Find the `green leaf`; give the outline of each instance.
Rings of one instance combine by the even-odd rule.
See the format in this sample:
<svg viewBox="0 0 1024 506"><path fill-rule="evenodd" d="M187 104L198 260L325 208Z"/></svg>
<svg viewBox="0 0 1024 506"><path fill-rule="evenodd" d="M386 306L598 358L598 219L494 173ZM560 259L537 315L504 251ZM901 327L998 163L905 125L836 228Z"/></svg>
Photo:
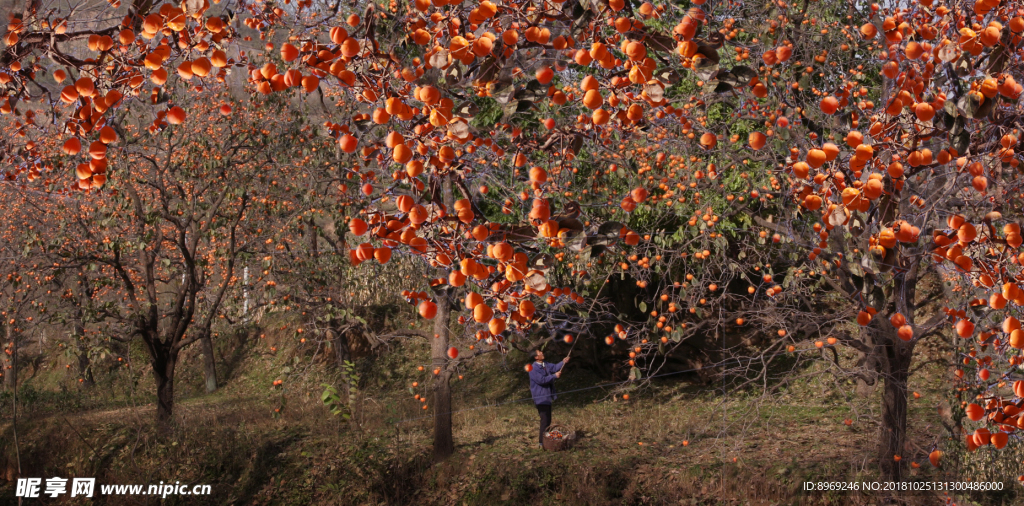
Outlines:
<svg viewBox="0 0 1024 506"><path fill-rule="evenodd" d="M638 306L641 312L647 313L647 306L646 302L642 301L641 301Z"/></svg>
<svg viewBox="0 0 1024 506"><path fill-rule="evenodd" d="M950 142L952 147L957 150L958 153L965 153L971 141L971 137L970 133L966 130L962 130L958 135L954 135Z"/></svg>
<svg viewBox="0 0 1024 506"><path fill-rule="evenodd" d="M325 384L323 385L326 387L321 396L321 399L324 404L328 404L330 399L333 397L333 387Z"/></svg>

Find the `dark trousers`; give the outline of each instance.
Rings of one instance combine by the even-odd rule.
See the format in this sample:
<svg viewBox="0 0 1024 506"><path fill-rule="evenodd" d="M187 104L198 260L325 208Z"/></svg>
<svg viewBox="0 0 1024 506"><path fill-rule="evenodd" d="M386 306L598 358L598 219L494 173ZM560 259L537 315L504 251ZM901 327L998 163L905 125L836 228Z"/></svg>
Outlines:
<svg viewBox="0 0 1024 506"><path fill-rule="evenodd" d="M551 423L552 409L552 404L538 404L536 407L540 416L540 422L539 441L541 445L543 445L544 439L544 435Z"/></svg>

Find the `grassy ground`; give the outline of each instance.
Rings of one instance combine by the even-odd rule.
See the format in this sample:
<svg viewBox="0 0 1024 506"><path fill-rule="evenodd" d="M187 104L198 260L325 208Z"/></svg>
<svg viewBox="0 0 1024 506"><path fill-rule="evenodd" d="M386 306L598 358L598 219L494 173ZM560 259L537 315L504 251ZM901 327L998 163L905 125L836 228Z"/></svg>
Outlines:
<svg viewBox="0 0 1024 506"><path fill-rule="evenodd" d="M668 504L881 504L882 495L801 492L804 481L876 481L875 440L878 430L878 391L865 397L852 394L854 388L813 370L769 400L752 391L729 393L673 378L625 400L601 388L561 395L553 418L574 427L582 437L571 451L552 453L535 448L537 413L530 402L516 402L529 396L521 361L492 357L464 371L464 380L453 381L456 454L443 464L431 463L431 421L412 392L426 394L422 386L409 391L413 381L424 381L425 342L410 341L381 354L359 360L363 385L354 422L329 414L320 401L321 383L338 383L337 373L316 346L291 347L285 334L255 332L248 341L228 341L235 364L225 364L227 382L216 394L203 395L197 357L189 357L180 379L177 423L171 432L161 433L154 428L150 378L142 371L117 373L85 397L72 390L61 393L61 364L54 364L24 386L23 403L29 413L18 421L23 476L87 476L109 484L149 484L163 481L213 485L213 494L206 498L169 497L163 504L326 504L574 504L613 505ZM940 440L941 369L935 366L914 376L910 388L921 396L910 401L910 443L903 457L923 465L910 471L915 480L948 479L951 471L931 468L926 455ZM0 504L12 500L16 465L9 416L0 428L0 463L7 465L0 478ZM559 387L564 392L603 383L602 377L571 363ZM1008 493L959 498L959 503L1009 504L1018 499ZM141 497L97 497L93 504L157 504L155 500ZM933 494L906 497L907 504L940 504L946 498ZM280 388L270 386L276 378L285 381Z"/></svg>

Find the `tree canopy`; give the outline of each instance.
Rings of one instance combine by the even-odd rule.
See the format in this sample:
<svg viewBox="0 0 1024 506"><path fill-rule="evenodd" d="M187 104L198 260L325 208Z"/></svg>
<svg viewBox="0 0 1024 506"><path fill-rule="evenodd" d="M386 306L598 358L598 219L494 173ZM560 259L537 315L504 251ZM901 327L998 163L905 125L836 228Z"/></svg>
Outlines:
<svg viewBox="0 0 1024 506"><path fill-rule="evenodd" d="M146 340L159 384L170 389L158 412L170 416L176 351L210 337L214 320L238 318L225 305L259 288L259 305L295 304L330 311L347 303L343 280L380 266L413 261L426 276L407 276L401 296L433 325L430 387L436 396L435 450L440 458L451 452L449 380L472 357L586 339L619 349L619 372L640 382L680 359L745 371L743 386L767 379L771 362L809 342L838 377L885 385L880 464L886 476L899 479L907 420L907 382L916 343L956 333L955 378L963 414L978 426L964 438L970 450L989 443L1000 449L1023 423L1024 381L1015 373L1024 339L1016 309L1024 303L1020 225L1021 63L1024 17L1015 2L929 0L885 6L863 2L698 0L676 4L595 0L322 2L202 1L60 5L28 0L11 11L0 56L0 110L7 135L2 144L5 215L21 216L5 234L40 269L78 273L99 305L90 318ZM859 352L856 363L842 363L835 349L846 346ZM255 269L252 281L239 281L239 261Z"/></svg>

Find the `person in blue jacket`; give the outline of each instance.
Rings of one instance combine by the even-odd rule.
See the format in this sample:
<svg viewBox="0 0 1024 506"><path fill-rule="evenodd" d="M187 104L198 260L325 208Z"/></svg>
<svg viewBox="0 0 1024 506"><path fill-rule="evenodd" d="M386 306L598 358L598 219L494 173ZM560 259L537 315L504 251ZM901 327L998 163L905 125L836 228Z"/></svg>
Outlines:
<svg viewBox="0 0 1024 506"><path fill-rule="evenodd" d="M539 441L542 449L544 435L551 423L552 403L557 397L554 387L554 380L561 377L561 369L569 360L568 355L559 363L544 363L544 353L539 349L534 352L533 357L535 361L529 373L531 394L540 416L540 422Z"/></svg>

